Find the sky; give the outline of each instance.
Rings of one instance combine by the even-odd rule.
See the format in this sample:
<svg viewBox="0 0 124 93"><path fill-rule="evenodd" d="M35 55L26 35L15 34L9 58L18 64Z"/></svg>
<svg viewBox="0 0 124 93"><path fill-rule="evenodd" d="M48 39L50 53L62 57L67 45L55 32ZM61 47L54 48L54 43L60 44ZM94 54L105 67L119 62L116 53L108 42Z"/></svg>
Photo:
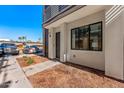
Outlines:
<svg viewBox="0 0 124 93"><path fill-rule="evenodd" d="M27 40L38 41L38 39L43 37L42 34L42 6L38 5L19 5L21 6L17 5L2 5L4 6L0 6L0 40L1 38L3 39L7 39L18 40L18 37L22 36L26 36Z"/></svg>

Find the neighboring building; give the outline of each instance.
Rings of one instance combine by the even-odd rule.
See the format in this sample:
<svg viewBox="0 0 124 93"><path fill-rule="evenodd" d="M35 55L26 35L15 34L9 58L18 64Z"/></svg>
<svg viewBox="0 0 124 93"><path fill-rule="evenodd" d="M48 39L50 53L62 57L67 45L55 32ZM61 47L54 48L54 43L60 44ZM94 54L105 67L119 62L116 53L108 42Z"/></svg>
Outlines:
<svg viewBox="0 0 124 93"><path fill-rule="evenodd" d="M44 36L45 48L49 47L46 49L45 53L47 53L49 58L54 59L58 59L62 62L70 62L90 67L104 71L106 75L119 79L124 80L124 28L124 6L120 5L85 5L79 6L71 5L73 6L63 5L48 5L44 6L44 21L43 25L44 31Z"/></svg>
<svg viewBox="0 0 124 93"><path fill-rule="evenodd" d="M0 42L10 42L12 40L8 39L0 39Z"/></svg>
<svg viewBox="0 0 124 93"><path fill-rule="evenodd" d="M35 45L41 49L43 49L43 44L39 42L28 42L24 43L26 42L21 42L15 41L8 39L0 39L0 43L13 43L17 45L17 46L24 47L26 45L31 45L29 46L34 45Z"/></svg>

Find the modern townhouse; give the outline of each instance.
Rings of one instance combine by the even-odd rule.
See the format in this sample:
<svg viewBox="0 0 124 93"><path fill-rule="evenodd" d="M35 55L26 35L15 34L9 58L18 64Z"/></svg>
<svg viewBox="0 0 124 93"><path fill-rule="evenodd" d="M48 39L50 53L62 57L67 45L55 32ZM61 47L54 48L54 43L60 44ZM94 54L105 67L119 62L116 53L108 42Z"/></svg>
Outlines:
<svg viewBox="0 0 124 93"><path fill-rule="evenodd" d="M43 26L44 30L45 54L48 58L53 59L57 59L61 61L62 62L70 62L78 64L97 69L104 71L107 76L114 77L114 78L124 80L124 10L124 6L120 5L78 5L80 6L72 5L45 5L44 8L43 21L44 19Z"/></svg>

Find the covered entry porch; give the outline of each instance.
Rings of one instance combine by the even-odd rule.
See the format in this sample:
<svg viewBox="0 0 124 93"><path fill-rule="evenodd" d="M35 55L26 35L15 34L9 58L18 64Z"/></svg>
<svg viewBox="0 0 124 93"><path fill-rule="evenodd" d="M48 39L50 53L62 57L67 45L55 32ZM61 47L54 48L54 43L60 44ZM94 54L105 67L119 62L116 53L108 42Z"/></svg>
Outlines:
<svg viewBox="0 0 124 93"><path fill-rule="evenodd" d="M49 24L50 25L45 26L48 30L49 28L49 53L48 57L52 59L57 58L55 54L60 53L60 58L59 58L61 62L70 62L86 66L104 71L106 75L119 79L124 80L124 71L123 48L124 41L123 38L124 37L123 32L123 27L124 26L120 25L124 23L123 15L124 17L123 6L86 6L82 8L54 22ZM96 51L76 50L72 50L71 47L71 29L78 27L83 26L97 22L100 22L98 21L102 21L103 25L102 26L102 51ZM60 44L59 51L61 52L57 52L56 39L56 33L57 33L60 32ZM113 14L114 12L114 15L111 15L111 13Z"/></svg>

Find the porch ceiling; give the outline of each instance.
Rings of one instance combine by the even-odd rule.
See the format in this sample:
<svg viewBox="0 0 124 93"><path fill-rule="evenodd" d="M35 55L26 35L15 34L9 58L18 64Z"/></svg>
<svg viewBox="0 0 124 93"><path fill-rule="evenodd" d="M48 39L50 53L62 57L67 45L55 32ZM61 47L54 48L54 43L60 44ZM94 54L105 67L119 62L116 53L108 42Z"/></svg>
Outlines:
<svg viewBox="0 0 124 93"><path fill-rule="evenodd" d="M46 26L45 28L49 29L49 28L53 27L57 27L63 23L68 23L76 20L87 16L94 13L98 12L105 9L105 5L88 5L84 7L79 9L79 10L76 11L58 20Z"/></svg>

